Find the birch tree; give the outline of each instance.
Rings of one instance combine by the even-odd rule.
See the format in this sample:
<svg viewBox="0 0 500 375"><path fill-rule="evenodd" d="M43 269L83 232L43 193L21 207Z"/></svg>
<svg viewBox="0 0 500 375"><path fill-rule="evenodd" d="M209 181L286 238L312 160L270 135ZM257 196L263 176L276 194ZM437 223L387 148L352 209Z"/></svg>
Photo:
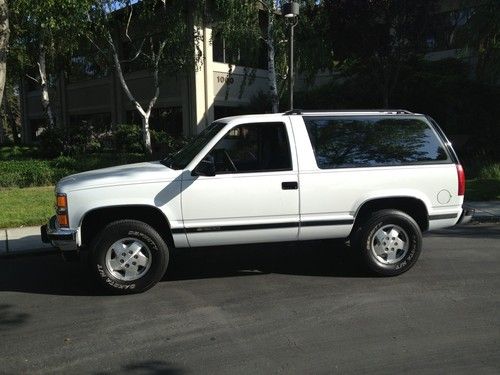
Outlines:
<svg viewBox="0 0 500 375"><path fill-rule="evenodd" d="M9 21L7 1L5 0L0 0L0 103L2 103L3 94L6 81L6 68L7 54L9 39L10 30L9 25Z"/></svg>
<svg viewBox="0 0 500 375"><path fill-rule="evenodd" d="M104 55L108 55L110 64L114 69L124 92L141 117L143 145L146 153L151 154L152 150L149 120L153 109L160 95L160 88L161 78L167 73L173 74L196 63L201 56L195 52L193 42L196 37L194 28L190 28L188 15L196 13L189 2L177 0L167 2L163 0L144 0L136 5L127 0L121 2L106 0L99 1L89 14L89 18L94 26L92 35L87 36L93 45ZM134 64L132 70L146 70L150 72L152 77L152 85L149 98L145 101L141 102L132 91L127 81L124 66ZM129 55L125 57L121 48L126 43L129 48ZM104 38L98 39L99 34Z"/></svg>
<svg viewBox="0 0 500 375"><path fill-rule="evenodd" d="M71 54L78 46L78 42L86 28L86 17L90 4L90 0L46 0L42 1L22 0L12 0L10 4L13 30L12 45L10 49L10 58L16 60L25 77L36 83L41 92L41 105L47 117L49 127L54 127L56 122L50 96L50 75L58 70L60 64L69 58Z"/></svg>

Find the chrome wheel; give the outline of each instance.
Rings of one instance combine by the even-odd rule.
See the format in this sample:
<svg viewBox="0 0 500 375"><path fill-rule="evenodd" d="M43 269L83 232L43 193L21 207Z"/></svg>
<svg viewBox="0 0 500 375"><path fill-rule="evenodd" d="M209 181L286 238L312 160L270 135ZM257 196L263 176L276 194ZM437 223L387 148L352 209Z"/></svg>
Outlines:
<svg viewBox="0 0 500 375"><path fill-rule="evenodd" d="M389 224L384 226L377 230L371 242L371 250L381 264L394 264L403 259L408 251L410 245L409 237L405 230L398 226Z"/></svg>
<svg viewBox="0 0 500 375"><path fill-rule="evenodd" d="M115 242L108 250L106 254L106 267L110 274L119 280L126 281L131 281L139 279L146 274L151 266L152 260L152 255L150 250L145 243L136 238L124 238Z"/></svg>

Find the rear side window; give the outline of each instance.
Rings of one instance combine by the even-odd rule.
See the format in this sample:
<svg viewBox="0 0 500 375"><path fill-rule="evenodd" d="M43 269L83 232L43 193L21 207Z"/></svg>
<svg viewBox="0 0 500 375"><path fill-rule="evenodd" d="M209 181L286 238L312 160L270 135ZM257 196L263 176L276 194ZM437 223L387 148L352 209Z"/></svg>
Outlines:
<svg viewBox="0 0 500 375"><path fill-rule="evenodd" d="M318 167L322 169L408 165L426 163L445 163L451 161L443 145L432 128L423 120L416 118L404 118L372 116L368 117L352 116L354 117L304 117L305 124L311 141Z"/></svg>

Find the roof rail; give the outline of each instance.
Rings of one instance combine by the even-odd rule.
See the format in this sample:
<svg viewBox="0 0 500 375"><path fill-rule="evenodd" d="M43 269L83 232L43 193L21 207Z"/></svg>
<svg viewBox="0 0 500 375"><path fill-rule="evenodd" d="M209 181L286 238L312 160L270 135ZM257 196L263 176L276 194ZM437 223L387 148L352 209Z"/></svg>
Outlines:
<svg viewBox="0 0 500 375"><path fill-rule="evenodd" d="M342 112L369 112L384 113L407 114L413 114L413 112L403 109L345 109L339 110L341 109L329 110L316 110L318 109L311 110L293 109L284 113L283 115L291 115L296 114L298 115L310 113L329 112L337 113Z"/></svg>

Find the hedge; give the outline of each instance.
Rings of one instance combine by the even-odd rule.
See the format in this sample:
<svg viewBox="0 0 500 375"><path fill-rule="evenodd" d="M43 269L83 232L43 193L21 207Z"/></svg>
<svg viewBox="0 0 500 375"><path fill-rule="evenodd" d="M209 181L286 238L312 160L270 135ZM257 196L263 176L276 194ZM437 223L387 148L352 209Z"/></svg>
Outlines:
<svg viewBox="0 0 500 375"><path fill-rule="evenodd" d="M20 160L0 161L0 187L16 187L45 186L54 184L61 178L67 175L93 169L103 168L118 165L144 161L144 155L140 154L94 154L77 157L73 157L61 156L52 160L40 160L34 159Z"/></svg>

